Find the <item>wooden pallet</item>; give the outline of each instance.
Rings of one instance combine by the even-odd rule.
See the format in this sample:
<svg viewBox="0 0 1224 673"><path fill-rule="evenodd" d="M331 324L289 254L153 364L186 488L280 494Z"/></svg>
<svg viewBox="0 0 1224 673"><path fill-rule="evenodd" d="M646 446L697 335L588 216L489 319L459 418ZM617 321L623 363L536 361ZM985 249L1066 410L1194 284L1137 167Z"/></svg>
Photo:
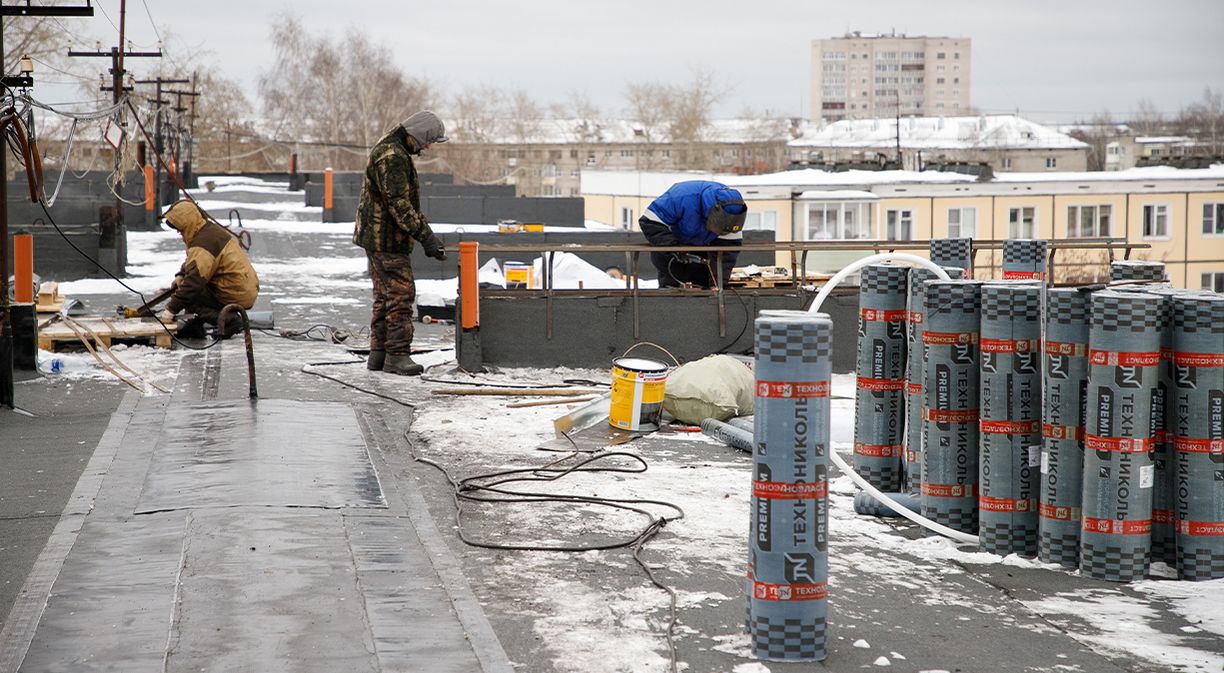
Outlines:
<svg viewBox="0 0 1224 673"><path fill-rule="evenodd" d="M74 331L68 323L56 319L40 325L38 333L38 348L54 352L57 347L73 344L79 344L81 339L78 332L90 341L109 347L114 340L141 341L163 348L172 348L172 334L178 327L173 323L162 326L156 319L91 317L93 318L72 318L78 329Z"/></svg>

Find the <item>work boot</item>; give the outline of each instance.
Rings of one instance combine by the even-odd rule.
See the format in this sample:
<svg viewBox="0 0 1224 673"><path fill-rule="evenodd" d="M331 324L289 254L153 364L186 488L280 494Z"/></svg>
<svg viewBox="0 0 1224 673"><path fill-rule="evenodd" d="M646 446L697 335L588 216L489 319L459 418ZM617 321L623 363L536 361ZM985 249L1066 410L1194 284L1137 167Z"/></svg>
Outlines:
<svg viewBox="0 0 1224 673"><path fill-rule="evenodd" d="M422 374L424 370L423 366L413 361L410 355L387 354L382 369L383 372L401 375L414 376Z"/></svg>
<svg viewBox="0 0 1224 673"><path fill-rule="evenodd" d="M379 371L383 370L386 357L386 350L371 350L368 355L367 362L367 368L371 371Z"/></svg>

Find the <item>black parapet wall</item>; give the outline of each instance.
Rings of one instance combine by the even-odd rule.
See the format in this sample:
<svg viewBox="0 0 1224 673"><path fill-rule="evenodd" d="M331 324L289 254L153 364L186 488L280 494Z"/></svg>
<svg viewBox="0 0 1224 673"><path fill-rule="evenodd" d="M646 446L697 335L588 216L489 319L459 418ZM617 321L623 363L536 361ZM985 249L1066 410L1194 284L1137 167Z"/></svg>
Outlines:
<svg viewBox="0 0 1224 673"><path fill-rule="evenodd" d="M54 204L47 209L56 223L66 225L99 224L98 216L100 207L113 207L116 199L108 184L110 173L102 171L88 171L81 179L70 173L65 175ZM31 200L28 185L24 180L10 180L8 184L7 214L10 225L32 224L39 221L47 222L48 218L41 205ZM124 183L116 189L124 200L132 203L123 203L123 216L125 224L130 227L141 227L144 222L144 185L143 174L139 172L127 172ZM45 191L49 198L54 192L59 176L59 171L50 171L45 176Z"/></svg>
<svg viewBox="0 0 1224 673"><path fill-rule="evenodd" d="M333 177L333 199L350 196L355 198L359 195L364 173L360 172L334 172ZM323 207L323 197L324 175L321 171L299 174L305 193L305 206ZM472 185L454 185L451 174L427 173L418 173L418 181L422 188L449 187L461 189L475 189L474 194L490 186ZM512 196L515 188L511 186L491 186L501 189L509 189Z"/></svg>
<svg viewBox="0 0 1224 673"><path fill-rule="evenodd" d="M645 244L646 240L640 232L620 231L594 231L576 229L572 231L548 232L484 233L450 232L439 234L448 252L447 260L440 261L427 257L418 245L412 253L412 265L417 278L455 278L458 274L458 248L461 241L473 241L483 245L535 245L548 246L578 244L635 245ZM574 253L588 263L602 270L615 269L624 275L632 273L625 252L581 251ZM756 265L773 267L775 260L773 252L756 251L740 253L736 266ZM480 251L479 260L482 265L495 256L500 262L513 261L530 263L543 253L496 253ZM650 261L650 253L642 252L638 259L638 277L645 279L656 279L656 271ZM773 232L765 231L745 231L745 241L749 243L773 242Z"/></svg>
<svg viewBox="0 0 1224 673"><path fill-rule="evenodd" d="M552 334L548 336L549 300L528 291L519 296L484 296L481 300L480 350L484 366L605 368L636 342L647 341L664 346L684 363L718 352L746 353L754 346L752 323L762 309L807 309L813 294L766 294L753 290L741 290L725 294L725 334L719 334L719 306L716 296L678 293L640 297L638 309L639 333L635 339L633 300L630 296L555 297L552 301ZM833 320L833 371L840 373L854 372L857 337L858 292L854 287L833 293L822 308Z"/></svg>
<svg viewBox="0 0 1224 673"><path fill-rule="evenodd" d="M522 223L537 223L549 226L583 227L585 219L585 205L583 199L575 197L526 197L492 196L478 194L470 196L421 196L421 208L428 220L435 223L456 224L497 224L499 220L515 220ZM329 221L337 222L352 221L358 205L358 196L342 196L333 194L333 214Z"/></svg>

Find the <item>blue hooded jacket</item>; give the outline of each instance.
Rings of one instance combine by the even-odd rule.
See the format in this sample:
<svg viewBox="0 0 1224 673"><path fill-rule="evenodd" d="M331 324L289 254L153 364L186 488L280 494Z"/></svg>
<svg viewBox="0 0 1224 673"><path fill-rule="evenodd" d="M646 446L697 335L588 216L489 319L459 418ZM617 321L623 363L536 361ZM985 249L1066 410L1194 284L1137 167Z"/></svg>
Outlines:
<svg viewBox="0 0 1224 673"><path fill-rule="evenodd" d="M736 190L714 181L693 180L676 183L651 203L647 210L654 213L659 221L668 226L680 245L710 245L718 236L706 230L706 221L710 210L717 201L743 200L741 194ZM648 212L644 217L651 218Z"/></svg>

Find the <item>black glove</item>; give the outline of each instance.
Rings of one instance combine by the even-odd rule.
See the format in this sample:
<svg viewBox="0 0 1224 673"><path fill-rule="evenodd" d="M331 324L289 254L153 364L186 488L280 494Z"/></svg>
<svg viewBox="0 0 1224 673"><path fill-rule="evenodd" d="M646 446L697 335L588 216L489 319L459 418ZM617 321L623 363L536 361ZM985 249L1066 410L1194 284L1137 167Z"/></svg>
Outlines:
<svg viewBox="0 0 1224 673"><path fill-rule="evenodd" d="M674 261L681 264L695 264L704 265L708 262L702 257L692 253L686 253L676 252L671 254Z"/></svg>
<svg viewBox="0 0 1224 673"><path fill-rule="evenodd" d="M442 241L434 234L430 232L430 235L420 242L427 256L441 261L446 259L446 252Z"/></svg>

